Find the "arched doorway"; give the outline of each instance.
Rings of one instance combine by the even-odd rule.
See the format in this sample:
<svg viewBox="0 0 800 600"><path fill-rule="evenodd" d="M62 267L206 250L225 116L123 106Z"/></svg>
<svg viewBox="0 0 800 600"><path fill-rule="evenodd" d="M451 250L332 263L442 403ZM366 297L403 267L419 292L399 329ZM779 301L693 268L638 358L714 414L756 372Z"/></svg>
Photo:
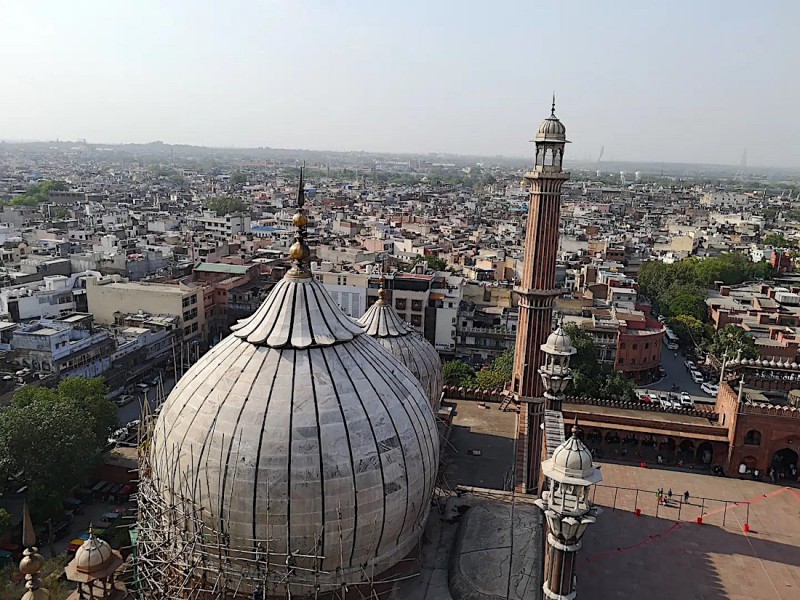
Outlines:
<svg viewBox="0 0 800 600"><path fill-rule="evenodd" d="M798 453L794 450L790 448L784 448L774 453L772 461L772 468L776 477L780 480L789 477L795 481L797 477L798 457Z"/></svg>
<svg viewBox="0 0 800 600"><path fill-rule="evenodd" d="M683 440L679 445L678 458L685 463L692 461L695 456L695 446L693 440Z"/></svg>
<svg viewBox="0 0 800 600"><path fill-rule="evenodd" d="M712 444L706 441L699 444L696 453L696 461L698 464L709 465L712 463L713 455L713 449Z"/></svg>

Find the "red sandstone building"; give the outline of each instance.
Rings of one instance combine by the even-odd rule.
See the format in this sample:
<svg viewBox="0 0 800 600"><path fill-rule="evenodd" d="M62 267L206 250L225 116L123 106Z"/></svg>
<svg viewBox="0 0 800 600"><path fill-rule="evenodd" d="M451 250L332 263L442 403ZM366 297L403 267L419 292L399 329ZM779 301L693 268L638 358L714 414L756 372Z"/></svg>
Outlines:
<svg viewBox="0 0 800 600"><path fill-rule="evenodd" d="M586 399L568 399L563 406L565 423L577 418L586 432L587 445L602 451L606 456L638 462L658 464L660 458L662 463L706 470L718 465L729 475L769 477L770 470L775 469L776 477L783 473L785 482L797 482L797 476L791 473L800 467L800 408L787 404L781 405L770 402L756 391L743 386L737 392L732 386L740 387L733 383L723 383L714 408L705 410L681 409L666 411L657 406Z"/></svg>

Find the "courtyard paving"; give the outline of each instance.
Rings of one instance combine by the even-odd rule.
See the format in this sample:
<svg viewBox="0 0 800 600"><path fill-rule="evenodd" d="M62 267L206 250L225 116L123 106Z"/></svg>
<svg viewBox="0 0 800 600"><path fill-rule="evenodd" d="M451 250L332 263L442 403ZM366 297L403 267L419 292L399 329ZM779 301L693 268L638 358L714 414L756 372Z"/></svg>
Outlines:
<svg viewBox="0 0 800 600"><path fill-rule="evenodd" d="M578 594L593 598L704 599L765 599L792 600L800 598L800 491L766 483L667 470L653 469L600 462L604 480L594 494L595 502L605 510L587 532L578 562ZM673 491L673 500L666 506L657 503L655 492L658 488ZM681 501L684 491L691 493L687 504ZM641 509L641 516L635 516L634 507ZM702 525L695 521L701 515Z"/></svg>

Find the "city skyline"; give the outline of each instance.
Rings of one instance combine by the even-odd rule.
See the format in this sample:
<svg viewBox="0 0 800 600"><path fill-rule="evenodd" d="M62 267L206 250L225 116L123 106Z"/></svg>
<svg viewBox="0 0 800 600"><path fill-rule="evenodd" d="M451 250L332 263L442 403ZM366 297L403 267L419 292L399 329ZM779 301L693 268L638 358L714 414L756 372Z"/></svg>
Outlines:
<svg viewBox="0 0 800 600"><path fill-rule="evenodd" d="M133 6L49 3L7 5L0 29L0 52L7 56L9 93L0 116L0 139L86 139L96 143L146 143L151 141L225 148L305 148L310 150L529 157L534 127L547 113L552 92L557 92L556 113L569 121L567 161L597 160L602 147L613 162L652 162L738 165L745 147L750 165L792 168L800 164L799 124L792 108L800 102L800 86L790 77L800 64L800 48L789 27L800 11L792 2L769 2L755 15L743 2L657 5L622 3L607 8L578 2L566 7L531 7L518 1L476 6L443 2L432 8L412 0L400 12L364 3L332 7L318 2L262 4L232 3L224 13L209 3L159 5L146 2Z"/></svg>

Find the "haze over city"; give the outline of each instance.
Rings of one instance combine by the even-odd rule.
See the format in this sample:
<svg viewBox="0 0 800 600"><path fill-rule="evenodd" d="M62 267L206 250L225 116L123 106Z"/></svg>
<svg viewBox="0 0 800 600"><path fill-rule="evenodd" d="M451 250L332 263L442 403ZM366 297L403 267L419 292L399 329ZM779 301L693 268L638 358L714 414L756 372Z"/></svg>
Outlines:
<svg viewBox="0 0 800 600"><path fill-rule="evenodd" d="M555 90L558 116L568 116L571 160L596 160L603 146L606 160L626 160L738 164L745 148L751 165L794 167L800 162L800 120L795 109L800 103L800 46L795 31L800 5L790 0L762 2L756 10L747 2L615 2L609 6L591 2L548 3L515 1L484 2L290 2L257 2L5 2L0 13L0 44L6 92L0 104L0 140L84 139L105 143L161 141L196 145L449 153L521 157L531 152L529 141Z"/></svg>

